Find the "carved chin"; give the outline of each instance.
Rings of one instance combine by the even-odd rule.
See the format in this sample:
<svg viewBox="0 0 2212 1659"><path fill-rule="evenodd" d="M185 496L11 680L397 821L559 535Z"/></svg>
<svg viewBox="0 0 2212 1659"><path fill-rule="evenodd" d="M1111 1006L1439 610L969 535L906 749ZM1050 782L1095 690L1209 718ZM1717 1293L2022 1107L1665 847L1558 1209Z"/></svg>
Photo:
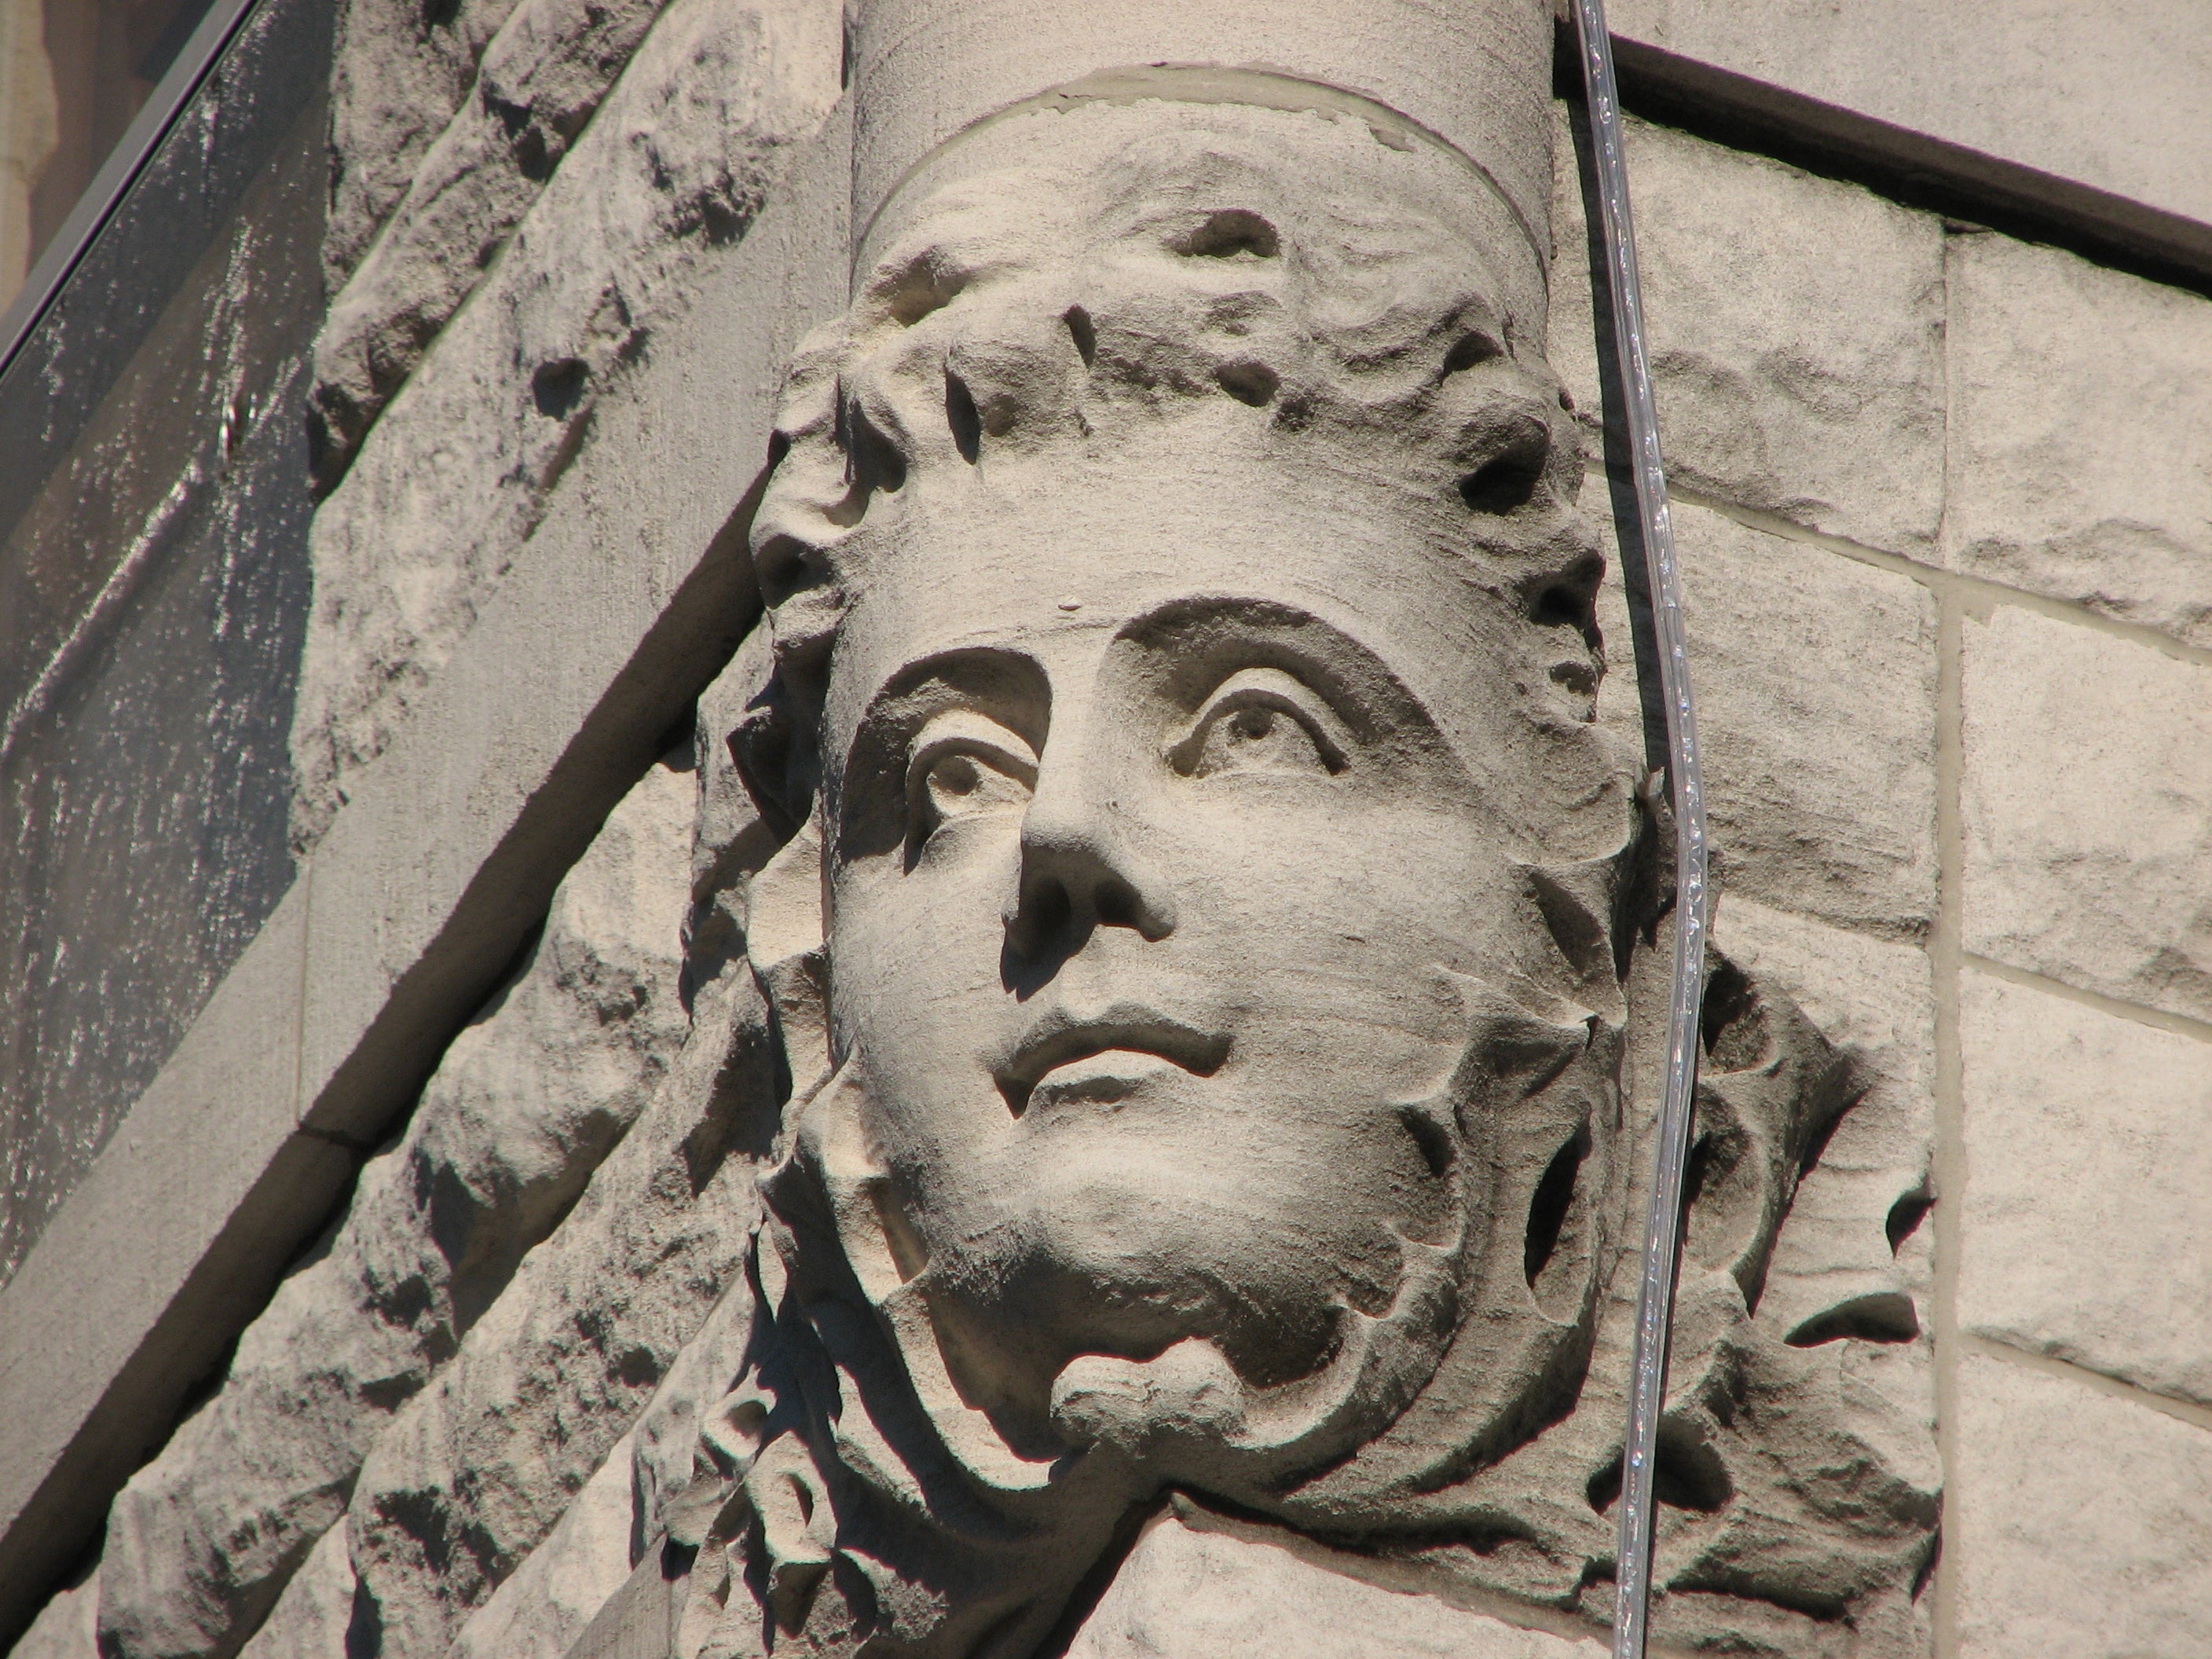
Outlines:
<svg viewBox="0 0 2212 1659"><path fill-rule="evenodd" d="M1066 1364L1051 1387L1051 1420L1055 1431L1071 1445L1111 1450L1153 1471L1164 1484L1194 1484L1228 1496L1257 1497L1285 1478L1340 1456L1389 1425L1433 1375L1457 1323L1458 1249L1407 1243L1405 1269L1394 1304L1379 1317L1342 1308L1334 1352L1318 1370L1274 1387L1257 1387L1238 1374L1217 1343L1205 1337L1188 1337L1148 1360L1085 1354Z"/></svg>
<svg viewBox="0 0 2212 1659"><path fill-rule="evenodd" d="M1382 1286L1364 1288L1369 1312L1316 1285L1328 1276L1310 1261L1301 1263L1310 1308L1291 1310L1297 1323L1316 1328L1297 1341L1304 1357L1285 1381L1249 1362L1219 1330L1222 1304L1266 1310L1285 1287L1238 1285L1235 1259L1191 1264L1187 1276L1209 1293L1186 1298L1158 1286L1115 1283L1128 1264L1061 1261L1006 1273L1005 1261L928 1262L891 1197L891 1180L858 1121L864 1088L849 1065L806 1106L793 1159L769 1185L777 1209L793 1209L792 1186L802 1181L827 1200L842 1255L898 1349L902 1368L946 1444L973 1471L1000 1488L1040 1486L1072 1448L1140 1472L1145 1485L1187 1484L1258 1502L1286 1480L1339 1459L1391 1423L1434 1375L1459 1323L1469 1217L1482 1198L1465 1191L1456 1166L1440 1172L1452 1221L1435 1243L1413 1240L1378 1222L1377 1235L1394 1263ZM1058 1357L1021 1352L1018 1304L1043 1299L1055 1283L1067 1300L1100 1311L1096 1343L1054 1337ZM1132 1342L1110 1310L1134 1307L1160 1328ZM1405 1109L1445 1122L1449 1108L1440 1101ZM1008 1304L1007 1278L1039 1280ZM1283 1376L1287 1348L1262 1360ZM1099 1348L1151 1352L1149 1358L1119 1358ZM1009 1388L1008 1379L1027 1373L1034 1382Z"/></svg>

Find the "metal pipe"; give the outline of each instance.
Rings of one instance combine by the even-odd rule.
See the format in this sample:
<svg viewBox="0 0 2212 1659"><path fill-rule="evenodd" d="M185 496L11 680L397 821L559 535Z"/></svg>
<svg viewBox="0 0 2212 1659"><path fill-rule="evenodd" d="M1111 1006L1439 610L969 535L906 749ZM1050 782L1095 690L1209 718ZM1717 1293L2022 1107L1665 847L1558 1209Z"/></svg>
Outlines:
<svg viewBox="0 0 2212 1659"><path fill-rule="evenodd" d="M1614 68L1601 0L1574 0L1595 150L1600 213L1667 730L1669 778L1675 823L1676 887L1667 1066L1643 1254L1624 1457L1613 1645L1613 1659L1644 1659L1648 1632L1657 1430L1664 1402L1668 1343L1676 1285L1683 1193L1698 1052L1707 918L1707 848L1694 707L1688 676L1678 570L1652 392Z"/></svg>

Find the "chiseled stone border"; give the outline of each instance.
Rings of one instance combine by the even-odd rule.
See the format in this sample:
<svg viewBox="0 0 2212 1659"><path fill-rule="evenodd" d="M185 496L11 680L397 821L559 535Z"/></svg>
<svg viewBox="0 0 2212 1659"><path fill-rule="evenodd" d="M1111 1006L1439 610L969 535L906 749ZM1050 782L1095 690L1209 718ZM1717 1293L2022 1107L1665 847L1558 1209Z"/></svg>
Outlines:
<svg viewBox="0 0 2212 1659"><path fill-rule="evenodd" d="M785 362L803 330L843 307L847 282L849 118L844 106L798 152L780 198L702 283L687 317L660 330L627 396L601 406L598 438L563 483L514 570L390 750L367 770L301 877L3 1291L0 1311L0 1648L13 1639L95 1534L116 1489L167 1434L185 1395L265 1303L284 1267L327 1218L363 1152L388 1131L549 902L556 884L759 612L744 543Z"/></svg>

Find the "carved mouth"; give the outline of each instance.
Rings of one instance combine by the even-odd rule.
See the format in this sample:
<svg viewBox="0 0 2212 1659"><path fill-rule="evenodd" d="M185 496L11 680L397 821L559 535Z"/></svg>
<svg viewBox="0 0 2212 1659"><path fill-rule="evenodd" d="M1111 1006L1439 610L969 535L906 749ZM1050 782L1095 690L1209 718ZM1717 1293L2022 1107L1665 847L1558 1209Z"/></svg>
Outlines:
<svg viewBox="0 0 2212 1659"><path fill-rule="evenodd" d="M1040 1091L1052 1100L1111 1102L1126 1097L1149 1078L1171 1067L1204 1078L1216 1071L1228 1055L1230 1039L1135 1006L1117 1005L1096 1017L1083 1017L1058 1009L1047 1013L1020 1042L1010 1062L995 1076L1000 1090L1016 1116L1023 1114Z"/></svg>

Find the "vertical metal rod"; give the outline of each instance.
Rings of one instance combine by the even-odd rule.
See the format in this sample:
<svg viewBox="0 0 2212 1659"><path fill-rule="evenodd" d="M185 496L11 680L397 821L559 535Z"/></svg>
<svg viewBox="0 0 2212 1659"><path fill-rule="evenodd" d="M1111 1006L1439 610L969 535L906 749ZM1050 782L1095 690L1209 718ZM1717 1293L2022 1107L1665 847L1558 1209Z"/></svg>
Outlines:
<svg viewBox="0 0 2212 1659"><path fill-rule="evenodd" d="M1656 1437L1664 1401L1668 1342L1676 1285L1683 1190L1698 1052L1707 908L1707 848L1694 707L1689 684L1678 570L1654 407L1614 70L1601 0L1576 0L1576 16L1595 154L1599 204L1667 728L1669 775L1676 830L1676 895L1667 1066L1643 1255L1624 1458L1613 1652L1615 1659L1644 1659L1650 1591Z"/></svg>

